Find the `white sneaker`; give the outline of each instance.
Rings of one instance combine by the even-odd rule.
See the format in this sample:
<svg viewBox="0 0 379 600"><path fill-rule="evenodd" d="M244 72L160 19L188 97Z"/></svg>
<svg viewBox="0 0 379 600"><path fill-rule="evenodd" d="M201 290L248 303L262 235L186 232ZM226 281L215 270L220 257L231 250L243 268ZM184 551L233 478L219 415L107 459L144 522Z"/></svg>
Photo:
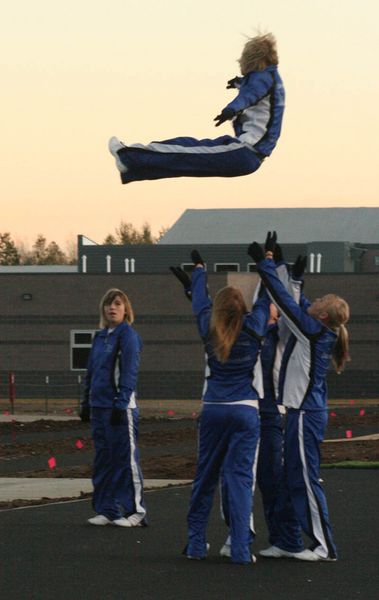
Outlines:
<svg viewBox="0 0 379 600"><path fill-rule="evenodd" d="M316 546L318 547L314 548L313 552L317 558L317 560L321 561L336 562L337 560L337 558L332 558L328 556L326 557L321 554L322 551L323 553L323 547L321 546Z"/></svg>
<svg viewBox="0 0 379 600"><path fill-rule="evenodd" d="M123 148L125 148L125 144L124 144L116 137L114 136L109 139L108 146L108 148L111 154L113 155L115 159L116 165L120 173L126 173L129 169L122 163L118 154L118 151Z"/></svg>
<svg viewBox="0 0 379 600"><path fill-rule="evenodd" d="M128 517L122 517L118 519L112 521L113 524L117 526L124 527L138 527L143 526L143 520L141 520L140 516L134 515L132 515Z"/></svg>
<svg viewBox="0 0 379 600"><path fill-rule="evenodd" d="M107 525L112 523L113 522L106 517L106 516L99 514L94 517L90 518L87 522L92 525L103 526Z"/></svg>
<svg viewBox="0 0 379 600"><path fill-rule="evenodd" d="M272 546L268 548L259 552L260 556L268 558L294 558L299 560L310 561L318 561L319 557L315 553L310 550L306 549L302 551L298 552L289 552L282 549L276 546Z"/></svg>
<svg viewBox="0 0 379 600"><path fill-rule="evenodd" d="M231 558L231 548L230 544L224 544L221 548L219 554L223 557ZM254 565L257 561L257 559L255 555L253 553L251 556L251 560Z"/></svg>

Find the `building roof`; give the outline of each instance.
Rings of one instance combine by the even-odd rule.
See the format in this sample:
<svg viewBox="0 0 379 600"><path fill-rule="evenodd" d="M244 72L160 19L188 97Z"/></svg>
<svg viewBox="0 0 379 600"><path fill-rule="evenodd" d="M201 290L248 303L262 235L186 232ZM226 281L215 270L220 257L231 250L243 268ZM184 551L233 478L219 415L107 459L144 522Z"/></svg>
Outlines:
<svg viewBox="0 0 379 600"><path fill-rule="evenodd" d="M314 241L364 243L379 243L379 208L356 207L358 208L280 208L262 209L258 208L244 209L187 209L178 220L159 241L159 245L172 244L225 244L248 243L254 240L263 241L268 230L277 230L280 243L308 243Z"/></svg>
<svg viewBox="0 0 379 600"><path fill-rule="evenodd" d="M78 265L5 265L7 266L0 265L0 273L8 274L11 273L33 274L38 273L47 273L51 274L56 273L74 273L78 272Z"/></svg>

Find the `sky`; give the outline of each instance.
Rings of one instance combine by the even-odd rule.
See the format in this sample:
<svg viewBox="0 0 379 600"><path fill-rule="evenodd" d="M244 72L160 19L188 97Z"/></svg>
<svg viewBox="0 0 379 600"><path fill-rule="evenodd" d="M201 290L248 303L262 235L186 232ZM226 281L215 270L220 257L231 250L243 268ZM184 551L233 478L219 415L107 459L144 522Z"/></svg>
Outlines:
<svg viewBox="0 0 379 600"><path fill-rule="evenodd" d="M0 55L2 79L1 175L0 190L1 213L0 232L9 231L14 239L30 246L40 232L63 247L80 233L99 243L124 220L139 228L147 221L155 235L164 227L170 227L187 208L366 207L379 206L379 84L378 69L379 43L379 5L377 0L205 0L21 0L3 5L0 27ZM215 129L213 119L234 96L235 91L226 89L226 81L239 73L237 62L246 39L259 31L276 34L280 61L279 68L286 90L286 108L281 138L272 155L255 174L238 178L181 178L122 185L107 146L108 138L115 135L126 143L143 143L184 135L202 138L233 133L229 122Z"/></svg>

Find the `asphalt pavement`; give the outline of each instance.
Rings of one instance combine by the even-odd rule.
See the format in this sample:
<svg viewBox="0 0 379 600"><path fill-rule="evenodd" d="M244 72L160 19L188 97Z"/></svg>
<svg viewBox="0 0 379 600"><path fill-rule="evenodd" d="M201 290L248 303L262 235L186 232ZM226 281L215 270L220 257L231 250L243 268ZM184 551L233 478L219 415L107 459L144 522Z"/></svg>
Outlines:
<svg viewBox="0 0 379 600"><path fill-rule="evenodd" d="M228 532L220 517L216 498L208 530L208 539L211 545L208 558L203 561L188 561L181 553L186 541L186 516L190 492L190 485L150 491L146 493L149 527L128 529L110 526L96 527L87 524L87 519L93 514L89 499L0 511L0 595L8 600L208 600L378 600L378 571L377 550L379 478L377 470L328 469L321 471L340 557L337 562L307 563L290 559L258 559L257 565L234 565L217 554ZM254 553L267 546L266 532L258 493L255 517L257 532Z"/></svg>

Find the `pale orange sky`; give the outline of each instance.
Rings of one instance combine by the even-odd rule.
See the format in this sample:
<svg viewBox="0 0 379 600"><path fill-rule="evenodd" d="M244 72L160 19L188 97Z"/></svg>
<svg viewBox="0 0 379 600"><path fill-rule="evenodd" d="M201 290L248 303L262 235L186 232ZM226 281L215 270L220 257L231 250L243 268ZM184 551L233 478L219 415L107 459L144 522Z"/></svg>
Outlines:
<svg viewBox="0 0 379 600"><path fill-rule="evenodd" d="M10 231L13 238L32 244L39 232L63 245L79 232L99 242L123 220L140 227L147 220L156 234L162 226L171 226L186 208L354 206L379 206L378 161L379 120L378 33L379 11L377 0L260 0L206 0L65 0L64 4L45 0L19 0L2 9L0 44L2 69L1 218L0 232ZM210 137L233 132L228 122L216 130L212 120L236 93L225 89L226 81L238 73L238 60L246 36L255 35L257 26L276 35L280 57L280 71L286 87L287 104L282 135L277 148L257 173L239 179L181 179L134 183L123 187L107 147L107 139L113 134L128 142L146 142L182 135Z"/></svg>

